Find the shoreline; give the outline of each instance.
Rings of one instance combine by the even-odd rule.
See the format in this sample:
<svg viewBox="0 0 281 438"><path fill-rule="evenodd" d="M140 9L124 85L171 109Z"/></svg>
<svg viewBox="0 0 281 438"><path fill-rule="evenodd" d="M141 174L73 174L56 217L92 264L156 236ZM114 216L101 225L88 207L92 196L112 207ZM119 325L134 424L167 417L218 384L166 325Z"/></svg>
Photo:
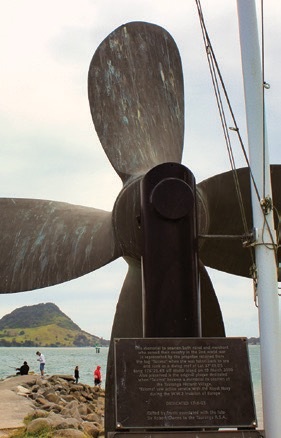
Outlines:
<svg viewBox="0 0 281 438"><path fill-rule="evenodd" d="M105 393L102 389L83 384L75 384L73 376L65 375L57 375L47 376L43 378L39 375L31 374L30 375L9 377L0 381L0 437L10 437L17 431L24 429L31 434L37 435L41 429L48 428L54 431L55 436L66 436L70 438L75 434L75 438L83 437L86 432L89 436L98 437L103 436L104 430L104 401ZM23 421L29 416L28 425Z"/></svg>

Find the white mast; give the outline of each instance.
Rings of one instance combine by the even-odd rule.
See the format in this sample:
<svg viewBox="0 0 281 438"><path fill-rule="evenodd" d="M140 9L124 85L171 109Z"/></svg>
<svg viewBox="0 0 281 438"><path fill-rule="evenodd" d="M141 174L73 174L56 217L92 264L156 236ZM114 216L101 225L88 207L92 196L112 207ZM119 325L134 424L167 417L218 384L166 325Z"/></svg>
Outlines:
<svg viewBox="0 0 281 438"><path fill-rule="evenodd" d="M273 221L273 214L271 210L266 216L268 226L264 226L264 214L251 181L253 221L254 227L257 231L257 237L255 249L257 272L257 285L261 350L261 364L264 426L267 438L276 438L281 436L281 342L279 316L279 307L277 273L276 262L272 244L272 235L276 244L276 234ZM261 60L259 44L255 4L255 0L237 0L241 50L244 84L249 150L250 165L261 199L268 196L271 198L271 186L266 137L264 126L263 83L261 68Z"/></svg>

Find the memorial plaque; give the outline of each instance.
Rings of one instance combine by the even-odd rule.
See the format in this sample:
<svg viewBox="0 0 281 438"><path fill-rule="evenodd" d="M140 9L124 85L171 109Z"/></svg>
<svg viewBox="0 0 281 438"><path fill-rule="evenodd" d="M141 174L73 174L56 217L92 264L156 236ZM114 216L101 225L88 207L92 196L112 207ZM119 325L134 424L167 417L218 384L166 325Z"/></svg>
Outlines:
<svg viewBox="0 0 281 438"><path fill-rule="evenodd" d="M115 339L116 405L116 428L120 430L124 428L175 429L229 427L236 427L247 428L256 426L256 420L246 338L141 338L139 339Z"/></svg>

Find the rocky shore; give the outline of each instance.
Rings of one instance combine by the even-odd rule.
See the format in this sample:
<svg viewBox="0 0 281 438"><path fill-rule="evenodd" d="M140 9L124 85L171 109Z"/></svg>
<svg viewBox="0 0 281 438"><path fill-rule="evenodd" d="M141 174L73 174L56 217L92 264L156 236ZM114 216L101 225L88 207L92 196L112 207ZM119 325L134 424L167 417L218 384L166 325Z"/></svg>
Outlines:
<svg viewBox="0 0 281 438"><path fill-rule="evenodd" d="M100 437L104 435L104 399L105 395L104 390L81 383L75 384L72 376L60 375L47 376L43 378L37 375L32 376L23 376L29 379L22 379L21 376L12 378L18 379L18 384L12 390L22 397L30 401L30 407L27 424L24 426L28 434L35 437L40 436L40 431L49 429L54 438L62 437L75 438ZM19 398L18 404L22 403Z"/></svg>

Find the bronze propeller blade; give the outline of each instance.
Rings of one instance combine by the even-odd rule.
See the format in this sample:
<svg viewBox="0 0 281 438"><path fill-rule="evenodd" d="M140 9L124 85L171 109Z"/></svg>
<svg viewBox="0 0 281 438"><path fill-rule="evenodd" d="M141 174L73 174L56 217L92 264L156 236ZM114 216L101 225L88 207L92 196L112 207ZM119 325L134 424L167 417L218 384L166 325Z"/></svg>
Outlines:
<svg viewBox="0 0 281 438"><path fill-rule="evenodd" d="M53 285L73 279L99 268L120 256L121 252L116 247L111 224L111 213L106 211L64 203L44 200L24 199L2 199L0 201L1 214L0 219L0 227L1 231L0 240L1 251L0 264L0 292L5 293L26 291Z"/></svg>
<svg viewBox="0 0 281 438"><path fill-rule="evenodd" d="M111 163L124 183L132 176L143 174L148 170L158 164L169 161L180 162L182 156L184 125L184 106L183 83L181 60L176 44L167 31L158 26L142 22L133 22L119 27L102 42L94 54L89 71L88 83L89 99L93 121L102 145Z"/></svg>
<svg viewBox="0 0 281 438"><path fill-rule="evenodd" d="M218 270L232 274L246 277L250 277L250 268L254 260L252 257L250 248L241 244L245 237L245 230L242 222L238 200L232 170L215 176L201 182L197 186L198 198L199 234L207 236L214 236L213 238L207 237L203 237L199 238L199 252L200 258L205 265ZM248 168L240 168L237 172L243 203L248 233L252 232L253 224L251 206L250 173ZM281 170L281 165L270 165L271 173L273 205L275 209L276 229L278 225L281 209L281 196L280 192ZM214 237L216 236L226 236L224 237Z"/></svg>

